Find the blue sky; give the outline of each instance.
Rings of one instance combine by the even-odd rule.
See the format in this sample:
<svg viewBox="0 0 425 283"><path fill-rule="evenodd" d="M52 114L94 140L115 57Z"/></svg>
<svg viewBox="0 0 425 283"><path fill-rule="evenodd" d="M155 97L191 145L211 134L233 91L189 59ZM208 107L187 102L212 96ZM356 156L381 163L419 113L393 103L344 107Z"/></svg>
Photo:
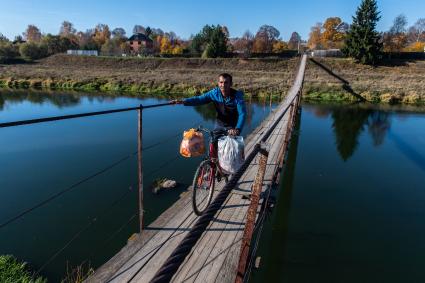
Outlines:
<svg viewBox="0 0 425 283"><path fill-rule="evenodd" d="M123 27L129 36L135 24L160 28L165 31L173 31L179 36L186 39L192 34L199 32L205 24L218 24L227 26L231 37L239 37L248 29L254 34L262 24L272 25L279 30L283 39L287 41L293 31L299 32L303 39L307 39L311 26L318 22L323 22L327 17L338 16L344 21L351 23L351 17L362 0L326 0L322 1L314 0L260 0L256 1L248 0L243 1L221 0L210 1L194 0L140 0L135 1L125 0L116 1L100 0L71 0L65 1L55 0L0 0L0 32L11 39L25 30L28 24L34 24L44 33L57 34L61 23L65 20L72 22L77 30L85 31L99 23L108 24L110 28ZM425 18L425 0L378 0L378 5L382 17L378 25L378 31L388 30L397 15L403 14L407 17L409 27L419 18Z"/></svg>

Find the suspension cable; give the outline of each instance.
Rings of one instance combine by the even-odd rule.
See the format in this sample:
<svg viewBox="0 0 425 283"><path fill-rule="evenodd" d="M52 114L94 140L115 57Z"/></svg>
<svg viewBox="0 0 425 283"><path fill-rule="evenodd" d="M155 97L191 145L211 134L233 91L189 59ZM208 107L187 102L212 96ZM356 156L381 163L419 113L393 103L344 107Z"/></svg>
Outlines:
<svg viewBox="0 0 425 283"><path fill-rule="evenodd" d="M111 209L117 205L129 195L133 188L130 185L129 189L124 192L119 198L114 201L104 209L96 216L95 217L91 217L90 221L83 227L76 232L71 238L70 240L65 243L65 245L58 249L36 272L37 274L39 273L50 263L58 256L71 244L77 239L87 230L93 225L96 223L99 218L101 218L107 214L110 213Z"/></svg>

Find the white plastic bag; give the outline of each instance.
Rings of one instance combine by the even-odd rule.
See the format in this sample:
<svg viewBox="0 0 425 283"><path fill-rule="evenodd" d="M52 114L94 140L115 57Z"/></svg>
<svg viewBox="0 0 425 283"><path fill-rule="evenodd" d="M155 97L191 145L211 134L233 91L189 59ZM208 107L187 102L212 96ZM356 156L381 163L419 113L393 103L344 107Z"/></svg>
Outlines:
<svg viewBox="0 0 425 283"><path fill-rule="evenodd" d="M225 136L218 139L218 156L219 164L225 173L232 174L236 173L239 168L240 168L244 161L244 142L242 136L229 137L231 136Z"/></svg>

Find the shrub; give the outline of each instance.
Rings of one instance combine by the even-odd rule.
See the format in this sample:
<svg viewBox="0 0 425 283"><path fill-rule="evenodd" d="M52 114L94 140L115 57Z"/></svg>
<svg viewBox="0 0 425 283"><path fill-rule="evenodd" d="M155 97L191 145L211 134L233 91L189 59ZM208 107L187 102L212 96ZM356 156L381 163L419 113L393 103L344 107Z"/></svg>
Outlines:
<svg viewBox="0 0 425 283"><path fill-rule="evenodd" d="M10 283L14 282L31 283L44 283L48 281L40 277L33 279L31 274L28 269L26 263L19 262L17 259L10 255L2 255L0 258L0 282L5 282Z"/></svg>
<svg viewBox="0 0 425 283"><path fill-rule="evenodd" d="M0 63L4 63L10 60L15 58L20 55L19 54L17 47L12 44L8 42L0 42Z"/></svg>
<svg viewBox="0 0 425 283"><path fill-rule="evenodd" d="M29 42L20 45L19 50L21 56L27 59L32 59L30 60L39 59L45 57L48 55L48 50L46 45Z"/></svg>

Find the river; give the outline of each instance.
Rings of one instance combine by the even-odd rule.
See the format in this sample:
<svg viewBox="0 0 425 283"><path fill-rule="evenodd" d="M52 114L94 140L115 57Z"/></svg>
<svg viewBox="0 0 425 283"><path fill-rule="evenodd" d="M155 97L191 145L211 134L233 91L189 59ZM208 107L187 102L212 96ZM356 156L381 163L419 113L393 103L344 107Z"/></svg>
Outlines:
<svg viewBox="0 0 425 283"><path fill-rule="evenodd" d="M261 257L260 268L252 272L251 282L425 282L425 272L423 268L425 249L425 107L358 104L348 105L314 104L304 103L297 131L292 141L280 187L275 193L277 201L273 212L265 223L256 256Z"/></svg>
<svg viewBox="0 0 425 283"><path fill-rule="evenodd" d="M251 273L251 282L424 282L423 259L425 252L425 133L425 108L412 106L317 104L303 102L295 134L292 140L281 184L274 192L277 201L273 212L265 223L256 256L261 257L260 268ZM0 254L13 254L54 283L65 277L66 269L82 264L95 268L115 254L138 229L137 180L137 111L0 129L0 223L4 223L28 209L41 205L0 228ZM178 149L182 131L200 124L212 128L215 110L210 107L185 107L180 105L145 110L143 116L146 223L150 222L174 202L190 183L199 158L187 159L179 156ZM145 96L141 97L72 93L51 93L2 90L0 94L0 122L114 109L167 102L166 98ZM277 105L268 101L253 101L248 104L249 115L243 135L247 136ZM175 189L157 194L151 192L151 185L156 178L173 178L181 184ZM83 179L98 173L95 177L79 184Z"/></svg>
<svg viewBox="0 0 425 283"><path fill-rule="evenodd" d="M121 113L28 125L0 129L0 227L0 250L0 254L11 254L22 260L27 261L31 267L55 283L65 276L67 267L71 269L84 262L86 267L96 268L120 250L132 234L138 232L137 155L137 110ZM210 106L188 107L178 105L144 110L143 116L143 140L145 221L148 225L163 211L176 201L181 193L191 184L194 172L201 159L197 158L186 159L179 155L179 145L184 130L201 125L212 128L216 110ZM109 94L92 94L25 91L4 91L0 91L0 123L12 121L131 107L168 102L167 98L145 96L137 98L130 96L116 96ZM270 112L277 104L269 101L247 101L248 118L242 134L246 137ZM176 189L157 194L151 193L152 183L159 178L172 178L180 184ZM20 216L8 224L15 216Z"/></svg>

